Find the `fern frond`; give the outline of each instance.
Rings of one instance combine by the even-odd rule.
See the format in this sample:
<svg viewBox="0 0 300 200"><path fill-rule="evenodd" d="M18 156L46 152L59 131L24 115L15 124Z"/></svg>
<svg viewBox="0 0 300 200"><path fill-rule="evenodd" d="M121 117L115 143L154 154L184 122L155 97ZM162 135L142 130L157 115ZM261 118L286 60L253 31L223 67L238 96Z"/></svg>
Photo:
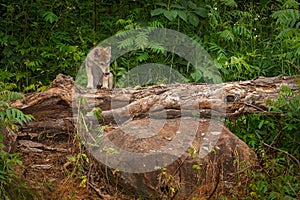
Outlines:
<svg viewBox="0 0 300 200"><path fill-rule="evenodd" d="M125 40L118 42L118 47L119 49L130 48L134 45L134 38L128 37L130 38L126 38Z"/></svg>
<svg viewBox="0 0 300 200"><path fill-rule="evenodd" d="M143 62L148 60L149 58L149 54L147 52L143 52L143 53L139 55L136 59L138 62Z"/></svg>
<svg viewBox="0 0 300 200"><path fill-rule="evenodd" d="M251 35L251 31L244 26L242 25L238 25L233 27L233 32L235 35L239 35L245 37L250 38L252 34Z"/></svg>
<svg viewBox="0 0 300 200"><path fill-rule="evenodd" d="M299 30L292 28L286 28L282 30L278 35L279 38L292 38L298 34L299 36Z"/></svg>
<svg viewBox="0 0 300 200"><path fill-rule="evenodd" d="M270 16L273 18L277 20L276 23L286 27L290 27L291 28L295 26L297 21L300 20L300 14L298 10L290 9L287 9L283 10L276 11Z"/></svg>
<svg viewBox="0 0 300 200"><path fill-rule="evenodd" d="M54 22L58 21L58 16L53 13L54 12L48 11L43 11L45 12L41 12L43 13L41 14L45 21L50 22L52 24Z"/></svg>
<svg viewBox="0 0 300 200"><path fill-rule="evenodd" d="M125 37L129 34L129 32L125 30L119 30L116 34L116 35L118 38Z"/></svg>
<svg viewBox="0 0 300 200"><path fill-rule="evenodd" d="M286 0L284 3L283 7L287 8L291 8L298 9L299 7L299 2L298 2L294 0Z"/></svg>
<svg viewBox="0 0 300 200"><path fill-rule="evenodd" d="M10 101L19 99L24 98L24 95L20 93L6 90L2 91L0 91L0 100L5 101Z"/></svg>
<svg viewBox="0 0 300 200"><path fill-rule="evenodd" d="M158 28L164 28L164 24L163 26L162 22L156 20L149 23L150 28L151 27Z"/></svg>
<svg viewBox="0 0 300 200"><path fill-rule="evenodd" d="M149 40L148 41L149 36L147 32L141 31L143 32L140 32L138 33L136 38L135 41L135 46L139 49L145 50L143 49L148 46Z"/></svg>
<svg viewBox="0 0 300 200"><path fill-rule="evenodd" d="M0 91L9 90L9 91L17 88L16 84L12 83L5 83L0 81ZM0 73L2 73L2 70L0 70Z"/></svg>
<svg viewBox="0 0 300 200"><path fill-rule="evenodd" d="M220 37L224 39L226 41L230 41L230 39L233 43L234 42L234 38L235 40L234 35L232 32L233 31L227 30L223 30L225 31L220 32Z"/></svg>
<svg viewBox="0 0 300 200"><path fill-rule="evenodd" d="M166 51L167 52L165 48L166 47L164 47L160 44L155 42L151 42L150 44L149 42L149 46L148 44L149 48L153 51L152 52L156 53L160 53L164 55L166 55Z"/></svg>
<svg viewBox="0 0 300 200"><path fill-rule="evenodd" d="M237 7L237 3L233 0L221 0L221 2L225 5L233 8Z"/></svg>

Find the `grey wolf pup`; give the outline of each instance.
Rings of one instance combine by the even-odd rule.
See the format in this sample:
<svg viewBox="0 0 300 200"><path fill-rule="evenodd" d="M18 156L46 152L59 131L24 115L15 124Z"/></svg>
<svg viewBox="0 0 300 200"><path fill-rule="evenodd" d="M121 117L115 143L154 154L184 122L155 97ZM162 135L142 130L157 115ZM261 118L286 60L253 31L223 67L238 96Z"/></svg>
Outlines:
<svg viewBox="0 0 300 200"><path fill-rule="evenodd" d="M113 87L113 75L110 71L111 48L112 47L104 47L98 46L93 49L90 52L87 56L85 64L88 79L87 88L91 88L96 89L99 87L103 88L112 89Z"/></svg>

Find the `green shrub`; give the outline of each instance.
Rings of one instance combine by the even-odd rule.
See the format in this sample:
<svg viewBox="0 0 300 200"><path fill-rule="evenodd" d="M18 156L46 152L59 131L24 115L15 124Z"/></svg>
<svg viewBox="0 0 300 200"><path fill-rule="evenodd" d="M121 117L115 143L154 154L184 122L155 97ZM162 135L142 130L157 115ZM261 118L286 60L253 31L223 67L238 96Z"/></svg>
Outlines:
<svg viewBox="0 0 300 200"><path fill-rule="evenodd" d="M268 114L253 114L244 116L239 119L231 121L227 120L227 125L231 130L234 133L247 143L251 147L256 151L259 159L259 165L257 169L251 171L249 175L252 179L251 183L247 186L250 196L244 199L299 199L300 193L299 179L300 169L300 98L300 94L294 92L289 88L283 86L277 100L268 102L269 106L269 110Z"/></svg>
<svg viewBox="0 0 300 200"><path fill-rule="evenodd" d="M0 134L0 198L6 200L25 199L23 200L32 199L37 199L35 193L28 188L20 178L16 174L15 169L16 165L22 166L22 164L19 153L9 153L4 151L3 138L3 134ZM22 125L33 119L33 116L24 114L19 110L12 107L9 102L15 100L19 98L23 98L23 95L15 92L8 91L7 89L13 87L11 84L7 85L0 82L0 132L8 126L13 129L17 129L15 123Z"/></svg>

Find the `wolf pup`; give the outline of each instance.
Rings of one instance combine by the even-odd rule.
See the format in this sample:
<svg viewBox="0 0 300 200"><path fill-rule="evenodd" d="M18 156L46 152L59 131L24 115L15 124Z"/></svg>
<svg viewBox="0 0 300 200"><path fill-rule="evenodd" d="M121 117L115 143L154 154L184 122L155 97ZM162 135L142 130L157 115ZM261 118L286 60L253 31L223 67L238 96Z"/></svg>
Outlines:
<svg viewBox="0 0 300 200"><path fill-rule="evenodd" d="M113 74L111 73L109 68L111 56L111 47L104 47L98 46L93 49L90 52L87 56L85 64L88 79L87 88L91 88L96 89L97 87L113 89Z"/></svg>

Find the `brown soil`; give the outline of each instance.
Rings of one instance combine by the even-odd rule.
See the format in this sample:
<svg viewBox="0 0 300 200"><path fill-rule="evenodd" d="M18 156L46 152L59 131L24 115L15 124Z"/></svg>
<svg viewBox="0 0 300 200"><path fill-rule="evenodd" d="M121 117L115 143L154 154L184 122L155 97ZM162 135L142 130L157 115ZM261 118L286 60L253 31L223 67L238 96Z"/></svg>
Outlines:
<svg viewBox="0 0 300 200"><path fill-rule="evenodd" d="M39 148L42 152L37 152L30 150L26 147L18 145L17 152L21 153L21 157L23 164L22 168L18 168L18 173L24 178L27 185L35 190L39 195L39 199L48 200L58 200L62 199L66 200L73 199L77 200L96 199L133 199L129 196L122 195L120 191L108 184L105 175L100 174L97 181L97 185L91 185L87 183L92 181L87 179L86 183L83 177L89 177L92 164L80 159L78 163L70 161L71 159L80 157L80 147L78 146L79 142L70 137L63 137L60 135L59 137L51 138L41 138L36 142L41 143L46 146L58 149L65 149L65 152Z"/></svg>

